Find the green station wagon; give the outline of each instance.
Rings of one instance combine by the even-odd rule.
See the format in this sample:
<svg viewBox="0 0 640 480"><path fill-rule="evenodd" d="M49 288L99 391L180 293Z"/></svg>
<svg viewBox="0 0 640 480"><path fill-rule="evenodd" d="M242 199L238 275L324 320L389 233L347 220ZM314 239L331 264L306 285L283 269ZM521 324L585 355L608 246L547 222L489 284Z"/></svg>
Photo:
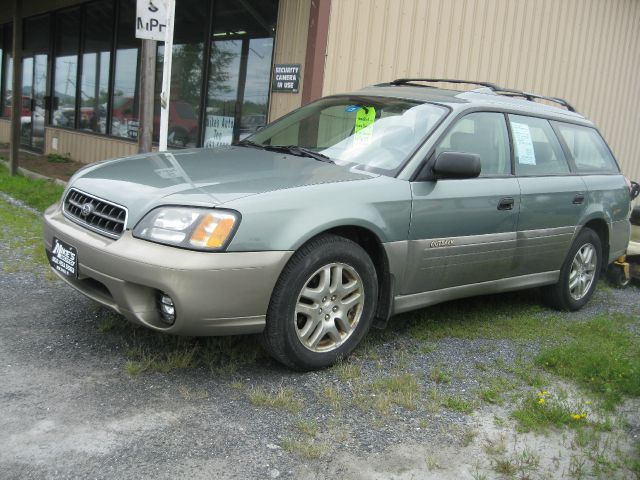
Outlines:
<svg viewBox="0 0 640 480"><path fill-rule="evenodd" d="M44 215L44 240L52 268L64 281L92 299L151 329L182 335L261 334L265 346L274 357L291 368L306 370L326 367L353 351L371 326L384 327L391 315L458 298L542 286L547 300L558 309L578 310L591 298L602 270L626 251L630 233L630 187L598 130L565 101L502 88L489 83L445 80L476 85L475 91L434 88L435 79L402 79L350 93L323 98L290 113L233 146L145 154L96 163L80 170L70 181L59 204L52 205Z"/></svg>

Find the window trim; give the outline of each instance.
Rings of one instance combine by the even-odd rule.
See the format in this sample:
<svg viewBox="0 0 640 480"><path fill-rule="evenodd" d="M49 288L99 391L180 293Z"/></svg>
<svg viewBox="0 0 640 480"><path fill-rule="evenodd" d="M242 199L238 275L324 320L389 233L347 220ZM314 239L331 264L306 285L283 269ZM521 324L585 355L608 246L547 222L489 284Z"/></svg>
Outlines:
<svg viewBox="0 0 640 480"><path fill-rule="evenodd" d="M575 169L575 174L583 176L606 175L619 175L623 173L618 162L610 147L604 137L595 126L588 126L553 120L549 121L562 147L565 152L565 154L570 161L571 166ZM575 159L569 147L566 143L557 125L562 123L593 130L601 139L612 158L617 171L603 172L580 172L575 161Z"/></svg>
<svg viewBox="0 0 640 480"><path fill-rule="evenodd" d="M513 147L514 151L513 161L514 163L514 167L513 171L515 176L518 178L547 177L563 177L577 174L573 167L574 167L573 162L567 157L562 144L552 124L550 119L542 117L533 117L529 115L517 114L509 113L507 117L510 131L511 129L511 121L509 117L511 115L523 117L534 118L541 120L546 121L550 127L553 135L555 137L562 152L567 166L569 170L568 172L525 175L518 174L516 170L515 159L515 147Z"/></svg>
<svg viewBox="0 0 640 480"><path fill-rule="evenodd" d="M422 181L434 181L435 179L431 174L430 169L435 161L435 151L439 143L444 139L460 120L468 115L476 113L491 113L500 114L505 116L508 114L502 110L495 110L479 107L461 111L459 115L455 116L450 123L438 138L437 138L421 163L416 169L409 180L411 182ZM514 169L514 161L513 146L511 140L511 134L507 119L504 118L509 144L509 149L511 172L506 174L497 175L477 176L475 180L488 179L515 178ZM430 170L423 179L418 180L422 175L425 170ZM439 124L434 127L433 132L449 115L443 117ZM452 110L449 106L433 102L424 102L427 103L433 103L440 106L444 106ZM413 157L417 151L416 149L409 158ZM428 138L426 138L419 147L420 147L426 142Z"/></svg>

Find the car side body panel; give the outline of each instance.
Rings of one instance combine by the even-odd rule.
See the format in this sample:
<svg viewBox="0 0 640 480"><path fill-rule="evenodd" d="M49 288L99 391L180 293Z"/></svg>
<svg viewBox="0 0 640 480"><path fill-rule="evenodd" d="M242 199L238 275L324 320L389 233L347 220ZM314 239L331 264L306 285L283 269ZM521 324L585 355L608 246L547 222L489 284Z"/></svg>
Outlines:
<svg viewBox="0 0 640 480"><path fill-rule="evenodd" d="M382 243L406 240L411 215L411 194L409 182L381 176L364 180L321 184L270 192L240 199L226 203L223 207L241 211L243 219L227 251L296 250L308 240L321 233L336 227L355 226L371 230Z"/></svg>

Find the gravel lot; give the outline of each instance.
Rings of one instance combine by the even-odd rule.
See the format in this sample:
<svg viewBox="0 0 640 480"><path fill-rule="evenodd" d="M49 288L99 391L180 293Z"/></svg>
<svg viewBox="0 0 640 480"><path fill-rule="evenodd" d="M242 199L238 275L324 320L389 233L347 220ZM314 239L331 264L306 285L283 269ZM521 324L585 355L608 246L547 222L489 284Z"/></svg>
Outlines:
<svg viewBox="0 0 640 480"><path fill-rule="evenodd" d="M533 357L538 344L487 339L444 339L426 344L411 338L406 327L409 316L396 317L386 332L374 332L349 364L325 371L301 374L289 371L265 357L252 337L230 340L236 351L257 352L255 360L214 361L210 364L163 373L147 370L133 376L126 368L132 346L141 344L150 349L164 349L162 337L129 327L122 319L81 296L60 281L45 278L46 267L40 266L3 274L0 278L0 473L2 478L310 478L495 478L481 446L489 434L514 431L512 423L496 428L492 418L507 415L502 407L483 404L478 400L477 389L506 365ZM640 287L623 290L602 289L586 309L576 314L563 314L569 322L600 313L620 311L640 318ZM412 406L376 404L376 390L363 388L392 375L416 379L418 387ZM536 290L453 304L451 312L523 303L524 307L539 302ZM568 463L542 463L541 478L564 478ZM261 391L272 398L280 391L285 399L283 406L262 406L252 395ZM0 243L0 264L9 265L19 259L20 252ZM442 408L434 395L468 402L470 408ZM638 440L638 416L631 411L628 434ZM447 372L444 382L437 371Z"/></svg>

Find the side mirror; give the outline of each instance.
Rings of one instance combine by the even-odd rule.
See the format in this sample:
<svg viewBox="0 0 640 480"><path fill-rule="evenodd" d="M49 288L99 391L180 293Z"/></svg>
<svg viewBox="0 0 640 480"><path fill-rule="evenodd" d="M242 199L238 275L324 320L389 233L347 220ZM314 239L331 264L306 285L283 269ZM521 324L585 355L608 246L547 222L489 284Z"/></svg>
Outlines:
<svg viewBox="0 0 640 480"><path fill-rule="evenodd" d="M442 152L437 157L433 165L433 173L436 179L458 179L475 178L479 176L481 169L480 156L476 154L457 152Z"/></svg>

